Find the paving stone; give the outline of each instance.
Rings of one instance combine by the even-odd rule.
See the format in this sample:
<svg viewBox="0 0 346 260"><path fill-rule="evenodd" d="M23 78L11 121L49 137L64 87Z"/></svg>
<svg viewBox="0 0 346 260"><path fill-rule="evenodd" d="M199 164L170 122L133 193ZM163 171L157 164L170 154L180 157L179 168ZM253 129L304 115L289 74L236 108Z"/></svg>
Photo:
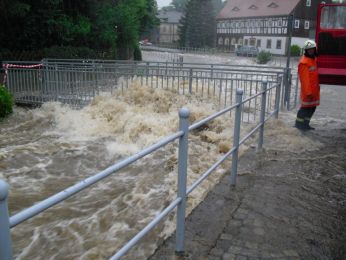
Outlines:
<svg viewBox="0 0 346 260"><path fill-rule="evenodd" d="M240 208L241 209L238 209L237 213L240 214L248 215L249 214L249 210Z"/></svg>
<svg viewBox="0 0 346 260"><path fill-rule="evenodd" d="M288 231L290 234L296 234L297 232L296 228L289 228Z"/></svg>
<svg viewBox="0 0 346 260"><path fill-rule="evenodd" d="M235 214L234 219L239 220L243 220L247 218L247 214L236 213L236 216Z"/></svg>
<svg viewBox="0 0 346 260"><path fill-rule="evenodd" d="M242 251L242 247L232 245L228 250L229 253L237 254L241 252Z"/></svg>
<svg viewBox="0 0 346 260"><path fill-rule="evenodd" d="M270 256L271 257L275 259L275 260L281 258L283 258L285 256L281 253L271 253Z"/></svg>
<svg viewBox="0 0 346 260"><path fill-rule="evenodd" d="M248 218L244 220L243 223L244 225L249 226L253 226L254 224L254 219L252 219Z"/></svg>
<svg viewBox="0 0 346 260"><path fill-rule="evenodd" d="M210 252L211 255L216 256L221 256L225 253L224 252L222 249L218 248L213 248Z"/></svg>
<svg viewBox="0 0 346 260"><path fill-rule="evenodd" d="M255 219L253 225L254 223L254 226L258 227L262 227L264 225L263 221L257 218Z"/></svg>
<svg viewBox="0 0 346 260"><path fill-rule="evenodd" d="M243 221L235 219L232 219L229 224L229 226L239 227L240 226L243 224Z"/></svg>
<svg viewBox="0 0 346 260"><path fill-rule="evenodd" d="M245 246L248 248L252 249L256 249L257 251L258 247L258 244L256 243L249 242L245 242Z"/></svg>
<svg viewBox="0 0 346 260"><path fill-rule="evenodd" d="M262 228L256 227L258 228L256 228L253 230L256 235L264 236L263 235L265 234L265 230Z"/></svg>
<svg viewBox="0 0 346 260"><path fill-rule="evenodd" d="M219 239L216 244L217 248L221 249L226 252L230 247L230 241L228 240L223 240Z"/></svg>
<svg viewBox="0 0 346 260"><path fill-rule="evenodd" d="M236 246L243 247L245 242L244 241L233 238L231 242L232 246Z"/></svg>
<svg viewBox="0 0 346 260"><path fill-rule="evenodd" d="M238 260L247 260L247 257L242 255L237 255L235 259Z"/></svg>
<svg viewBox="0 0 346 260"><path fill-rule="evenodd" d="M224 233L222 233L220 237L220 239L227 240L232 240L233 238L234 237L230 234Z"/></svg>
<svg viewBox="0 0 346 260"><path fill-rule="evenodd" d="M236 258L234 254L225 253L222 257L222 260L235 260Z"/></svg>
<svg viewBox="0 0 346 260"><path fill-rule="evenodd" d="M297 257L300 255L294 250L284 250L283 253L287 256Z"/></svg>

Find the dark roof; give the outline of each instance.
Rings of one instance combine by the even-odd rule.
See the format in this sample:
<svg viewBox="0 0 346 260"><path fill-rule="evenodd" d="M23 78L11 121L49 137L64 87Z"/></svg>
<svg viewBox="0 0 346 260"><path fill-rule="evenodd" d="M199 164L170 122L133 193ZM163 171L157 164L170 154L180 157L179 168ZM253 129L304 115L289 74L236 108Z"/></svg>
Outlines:
<svg viewBox="0 0 346 260"><path fill-rule="evenodd" d="M173 11L168 11L160 10L158 15L157 17L162 21L160 22L169 23L174 23L178 24L182 15L182 13L181 12Z"/></svg>
<svg viewBox="0 0 346 260"><path fill-rule="evenodd" d="M228 0L224 7L220 12L217 17L217 19L237 18L246 17L255 17L272 16L287 15L291 13L300 1L301 0Z"/></svg>

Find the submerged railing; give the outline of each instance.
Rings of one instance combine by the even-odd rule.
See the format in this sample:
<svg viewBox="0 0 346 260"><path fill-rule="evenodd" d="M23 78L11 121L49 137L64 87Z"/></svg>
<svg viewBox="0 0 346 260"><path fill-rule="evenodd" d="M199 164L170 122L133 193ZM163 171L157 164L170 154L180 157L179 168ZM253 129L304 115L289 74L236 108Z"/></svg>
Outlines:
<svg viewBox="0 0 346 260"><path fill-rule="evenodd" d="M249 93L257 93L260 89L261 82L265 80L271 85L282 81L284 85L282 93L282 107L290 108L297 97L296 89L291 89L291 82L287 80L290 70L278 67L212 64L173 62L136 62L89 60L44 60L38 63L32 62L14 62L10 61L4 62L6 69L6 86L13 95L18 104L40 105L45 102L56 101L79 108L89 104L94 97L105 92L113 93L117 91L123 91L127 89L134 83L141 85L145 85L155 88L168 89L176 91L181 94L198 94L204 97L217 97L221 108L231 105L235 102L236 87L242 89L247 97Z"/></svg>
<svg viewBox="0 0 346 260"><path fill-rule="evenodd" d="M244 91L238 88L236 92L236 102L231 106L229 106L210 116L189 126L189 110L183 107L179 112L179 131L162 139L156 143L133 155L115 164L93 176L86 179L10 217L8 210L8 193L9 187L4 181L0 180L0 251L1 259L6 260L12 259L12 246L10 229L74 195L75 194L98 182L112 174L174 141L179 139L178 164L178 189L176 198L136 235L113 256L109 259L118 259L122 257L168 214L177 208L176 229L176 252L180 254L185 251L185 243L184 239L185 227L186 200L188 195L197 187L221 164L232 155L232 167L230 171L230 185L236 185L238 154L239 147L259 130L258 143L258 150L262 149L265 122L273 116L278 117L280 103L281 83L272 84L269 86L267 81L261 82L261 91L243 99ZM190 132L227 113L234 113L233 147L220 158L189 187L187 187L188 141ZM244 108L247 103L260 103L258 110L261 112L257 123L249 133L242 137L240 135L241 123L244 116ZM268 109L270 93L275 93L273 103Z"/></svg>

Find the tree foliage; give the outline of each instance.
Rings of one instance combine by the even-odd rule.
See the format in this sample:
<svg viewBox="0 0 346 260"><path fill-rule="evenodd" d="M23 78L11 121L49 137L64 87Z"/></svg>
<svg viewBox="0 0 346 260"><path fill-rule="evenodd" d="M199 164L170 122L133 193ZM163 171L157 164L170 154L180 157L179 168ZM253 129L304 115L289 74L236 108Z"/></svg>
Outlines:
<svg viewBox="0 0 346 260"><path fill-rule="evenodd" d="M56 46L64 47L68 46L75 47L86 47L91 49L102 50L109 49L118 54L118 57L126 59L132 56L133 51L141 34L158 24L156 16L157 8L156 0L44 0L0 0L0 21L2 28L0 31L0 50L39 50Z"/></svg>
<svg viewBox="0 0 346 260"><path fill-rule="evenodd" d="M0 120L2 119L6 116L12 113L13 105L14 104L12 95L10 93L4 86L0 85Z"/></svg>
<svg viewBox="0 0 346 260"><path fill-rule="evenodd" d="M184 14L180 22L181 24L179 28L180 44L182 46L198 48L211 47L215 47L216 31L216 16L218 12L222 5L221 0L191 0L187 2Z"/></svg>
<svg viewBox="0 0 346 260"><path fill-rule="evenodd" d="M171 5L175 7L174 8L175 10L180 12L184 12L185 8L187 4L188 0L172 0Z"/></svg>

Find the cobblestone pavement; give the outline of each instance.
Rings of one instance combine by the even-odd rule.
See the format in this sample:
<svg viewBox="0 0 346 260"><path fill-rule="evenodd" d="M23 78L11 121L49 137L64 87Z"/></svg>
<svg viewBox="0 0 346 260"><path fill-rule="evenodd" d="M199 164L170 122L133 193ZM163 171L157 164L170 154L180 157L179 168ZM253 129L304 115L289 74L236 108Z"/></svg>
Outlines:
<svg viewBox="0 0 346 260"><path fill-rule="evenodd" d="M239 162L239 172L236 188L230 188L229 183L229 176L225 176L222 180L205 199L190 215L186 221L186 248L184 256L180 257L175 256L175 234L165 241L150 259L154 260L177 259L275 259L346 259L346 129L342 129L310 131L306 133L307 137L320 141L324 146L316 152L290 152L267 149L260 153L256 153L254 148L246 152Z"/></svg>

